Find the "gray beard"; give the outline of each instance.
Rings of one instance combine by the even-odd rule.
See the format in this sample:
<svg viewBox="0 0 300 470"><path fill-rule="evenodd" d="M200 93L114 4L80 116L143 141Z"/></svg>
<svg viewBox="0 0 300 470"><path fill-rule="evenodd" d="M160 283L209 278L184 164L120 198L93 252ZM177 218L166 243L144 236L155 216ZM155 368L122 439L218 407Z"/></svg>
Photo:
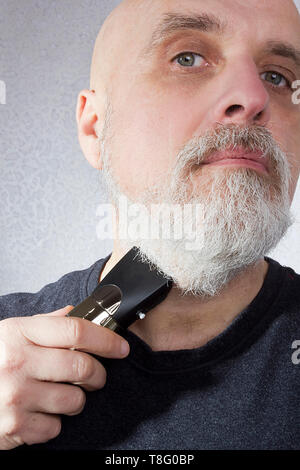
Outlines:
<svg viewBox="0 0 300 470"><path fill-rule="evenodd" d="M186 248L190 240L185 233L181 239L167 238L156 239L140 237L118 241L126 251L135 245L138 249L142 260L155 267L167 277L172 279L183 295L188 294L208 299L217 296L227 285L233 279L260 260L276 247L294 221L290 208L289 192L290 171L286 156L266 129L258 126L245 128L230 125L218 127L214 132L192 140L178 153L173 169L152 187L147 189L134 201L122 192L118 183L113 176L110 164L111 158L105 136L99 132L100 148L104 166L103 173L110 197L115 205L121 196L126 199L129 209L133 204L141 203L150 208L150 204L192 204L194 208L201 203L201 219L195 217L196 211L191 211L190 217L185 217L185 226L198 235L192 250ZM248 168L217 167L204 173L195 181L194 177L201 163L211 151L225 149L231 146L242 145L249 149L260 149L270 158L271 174L266 176ZM171 227L175 234L177 224L181 222L176 215L172 213ZM152 211L149 210L150 224Z"/></svg>

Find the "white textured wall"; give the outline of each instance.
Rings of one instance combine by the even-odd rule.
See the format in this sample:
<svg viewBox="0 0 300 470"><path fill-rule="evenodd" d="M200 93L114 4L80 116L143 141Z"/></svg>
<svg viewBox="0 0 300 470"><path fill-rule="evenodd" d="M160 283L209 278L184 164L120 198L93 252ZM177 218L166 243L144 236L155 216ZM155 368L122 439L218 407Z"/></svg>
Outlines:
<svg viewBox="0 0 300 470"><path fill-rule="evenodd" d="M89 71L94 41L105 16L118 4L120 0L0 0L0 79L6 83L6 105L0 104L0 294L18 291L34 291L72 270L83 269L110 252L111 242L100 242L96 236L97 215L96 210L98 203L106 201L99 175L84 159L78 143L75 116L77 94L83 88L89 88ZM272 255L276 259L300 272L300 250L299 246L300 220L298 215L298 221ZM295 213L300 214L300 196L298 188L293 207Z"/></svg>
<svg viewBox="0 0 300 470"><path fill-rule="evenodd" d="M104 200L99 173L87 163L78 144L75 114L77 95L80 90L89 87L89 72L94 42L103 20L119 1L102 0L0 0L0 79L6 82L6 105L0 105L0 226L1 230L0 261L0 294L15 291L34 291L70 271L87 267L108 253L112 242L100 243L96 236L96 210L98 203Z"/></svg>

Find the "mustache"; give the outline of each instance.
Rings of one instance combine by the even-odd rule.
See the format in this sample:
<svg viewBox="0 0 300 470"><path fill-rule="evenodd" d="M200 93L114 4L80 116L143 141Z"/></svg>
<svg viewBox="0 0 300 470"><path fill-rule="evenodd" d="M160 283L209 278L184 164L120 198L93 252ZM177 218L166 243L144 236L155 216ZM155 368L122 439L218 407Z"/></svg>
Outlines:
<svg viewBox="0 0 300 470"><path fill-rule="evenodd" d="M180 175L188 173L205 161L213 152L222 151L230 149L233 150L237 147L245 148L245 152L261 151L262 157L267 157L270 162L270 166L279 172L287 171L287 160L283 151L273 137L271 131L262 125L240 126L236 124L219 124L212 130L210 130L201 136L192 138L178 153L175 164L175 174Z"/></svg>

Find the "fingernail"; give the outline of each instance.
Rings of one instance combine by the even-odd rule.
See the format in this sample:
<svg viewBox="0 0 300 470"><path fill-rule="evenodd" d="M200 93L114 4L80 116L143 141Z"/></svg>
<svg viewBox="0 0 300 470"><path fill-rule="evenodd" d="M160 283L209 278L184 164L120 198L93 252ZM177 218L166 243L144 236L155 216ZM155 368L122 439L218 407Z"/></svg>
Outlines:
<svg viewBox="0 0 300 470"><path fill-rule="evenodd" d="M127 341L122 341L121 344L121 352L122 356L127 356L129 352L129 345Z"/></svg>

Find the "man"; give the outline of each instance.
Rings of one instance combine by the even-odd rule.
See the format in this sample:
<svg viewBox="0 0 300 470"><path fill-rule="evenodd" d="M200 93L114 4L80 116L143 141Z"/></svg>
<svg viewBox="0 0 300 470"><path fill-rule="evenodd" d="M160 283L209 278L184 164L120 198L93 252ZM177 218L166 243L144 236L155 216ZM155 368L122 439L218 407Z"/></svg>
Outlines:
<svg viewBox="0 0 300 470"><path fill-rule="evenodd" d="M300 107L293 102L293 84L300 75L300 17L292 0L225 0L172 0L126 0L108 17L96 41L91 71L91 90L83 90L78 96L77 117L79 139L83 152L91 165L104 172L111 199L117 211L113 252L86 270L68 274L34 294L9 294L0 299L1 320L0 421L0 449L9 449L25 444L37 444L29 448L72 449L300 449L298 400L299 374L296 346L299 339L300 276L265 255L279 243L293 221L290 209L300 170ZM73 307L85 299L132 245L138 246L145 262L153 263L175 282L167 298L120 335L84 320L64 317ZM184 233L179 239L123 238L118 235L121 214L117 206L121 196L131 208L137 202L145 207L159 203L200 206L200 219L191 213L185 220L185 228L193 225L197 236L192 247L187 247L188 236ZM181 220L174 214L171 225L175 229Z"/></svg>

